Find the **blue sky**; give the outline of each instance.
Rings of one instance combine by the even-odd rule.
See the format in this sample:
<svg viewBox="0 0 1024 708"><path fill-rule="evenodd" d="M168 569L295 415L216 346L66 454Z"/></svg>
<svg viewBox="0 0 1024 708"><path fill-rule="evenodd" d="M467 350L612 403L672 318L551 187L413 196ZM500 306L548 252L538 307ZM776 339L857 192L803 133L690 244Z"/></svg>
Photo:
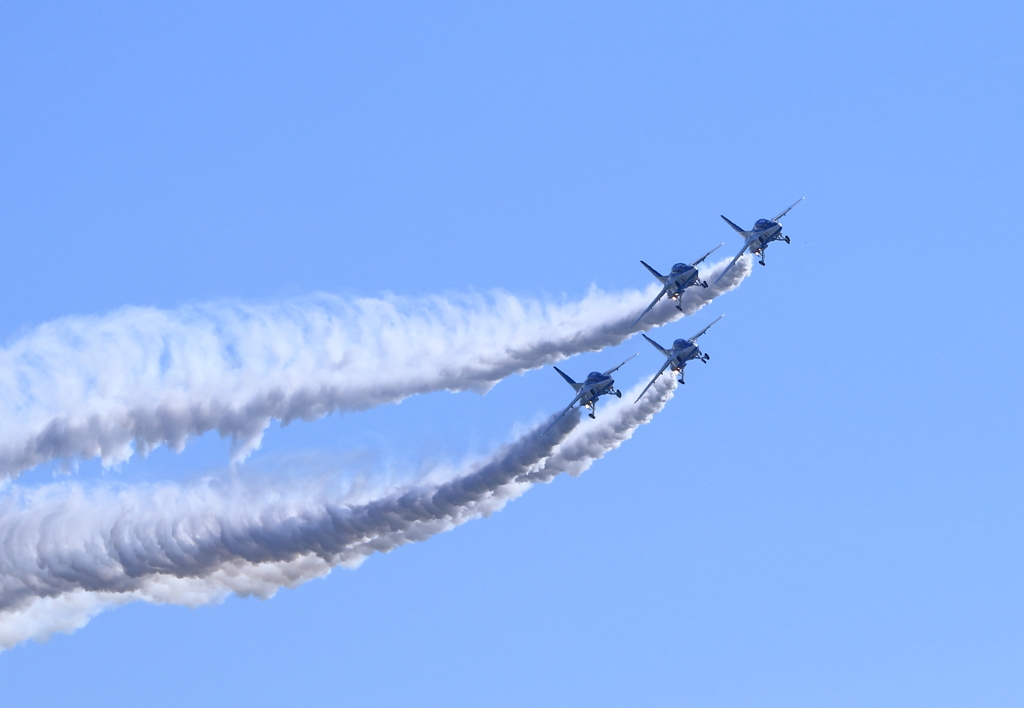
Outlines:
<svg viewBox="0 0 1024 708"><path fill-rule="evenodd" d="M504 290L523 297L579 299L593 283L610 291L649 285L639 259L664 268L736 239L719 214L746 226L806 196L785 222L794 242L771 247L767 266L702 312L652 333L662 343L696 332L721 311L729 315L701 341L712 362L688 369L686 386L653 422L583 475L537 487L495 515L260 601L240 598L197 609L136 603L104 613L76 633L0 654L0 687L15 703L172 706L186 703L440 705L1008 705L1022 699L1021 450L1020 296L1013 247L1022 183L1020 8L1012 3L797 3L635 4L446 3L381 5L189 3L158 9L126 4L7 3L0 11L0 233L0 329L8 345L40 323L135 305L169 308L217 300L275 302L321 291L352 297ZM549 368L504 380L486 395L434 393L368 411L272 428L240 474L331 463L376 474L416 474L433 462L484 453L568 401L568 389ZM163 449L111 471L86 461L75 474L86 485L187 479L228 469L229 443L208 434L178 455ZM633 339L615 350L573 357L563 368L581 375L642 351L621 373L626 386L650 376L660 363ZM16 482L31 487L52 481L55 468L43 465Z"/></svg>

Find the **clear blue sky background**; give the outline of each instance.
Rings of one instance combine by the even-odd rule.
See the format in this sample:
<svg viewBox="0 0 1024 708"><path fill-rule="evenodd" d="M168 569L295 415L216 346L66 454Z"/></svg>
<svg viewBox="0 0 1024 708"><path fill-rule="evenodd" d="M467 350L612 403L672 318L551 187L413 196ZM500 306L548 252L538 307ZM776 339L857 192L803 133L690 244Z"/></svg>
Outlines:
<svg viewBox="0 0 1024 708"><path fill-rule="evenodd" d="M1019 248L1024 77L1019 3L858 2L828 3L178 3L160 9L129 3L6 2L0 9L0 332L7 342L36 324L64 315L102 313L129 303L164 307L219 298L273 300L318 290L352 295L441 293L500 288L523 296L580 297L593 282L608 290L649 284L638 259L666 266L737 239L717 215L748 225L806 196L786 221L793 245L776 244L751 279L700 314L654 334L665 340L693 333L721 311L730 315L701 342L713 356L655 421L583 476L536 488L501 513L263 601L238 599L195 610L137 604L107 612L79 632L0 654L3 705L496 705L905 706L1020 705L1024 697L1024 649ZM374 469L409 469L490 449L521 423L566 405L568 389L549 368L503 382L487 395L439 393L355 415L272 429L251 466L268 471L299 454ZM90 462L77 473L84 481L187 478L226 466L228 443L209 435L180 456L161 450L105 476ZM618 350L577 357L565 369L584 373L641 348L632 341ZM620 380L629 385L652 374L660 363L644 350ZM51 480L48 467L24 476L25 485Z"/></svg>

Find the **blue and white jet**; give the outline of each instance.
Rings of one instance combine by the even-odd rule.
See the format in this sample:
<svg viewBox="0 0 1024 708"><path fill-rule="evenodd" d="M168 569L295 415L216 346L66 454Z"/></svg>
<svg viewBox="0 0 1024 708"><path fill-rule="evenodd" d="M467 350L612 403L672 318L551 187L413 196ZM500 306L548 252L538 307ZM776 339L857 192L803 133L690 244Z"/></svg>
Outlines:
<svg viewBox="0 0 1024 708"><path fill-rule="evenodd" d="M800 199L778 215L771 219L759 219L755 224L752 230L746 231L742 229L723 215L720 217L725 221L745 239L744 245L729 265L718 277L715 282L716 283L733 267L738 259L746 252L759 256L761 266L765 265L764 254L766 249L772 241L783 240L790 244L790 238L781 234L782 226L780 221L790 210L805 198Z"/></svg>
<svg viewBox="0 0 1024 708"><path fill-rule="evenodd" d="M578 403L580 407L590 409L589 417L595 419L596 405L598 398L604 395L614 395L621 399L621 391L614 388L614 380L610 375L638 354L634 354L618 365L604 372L591 372L583 383L578 383L556 367L553 369L578 393L573 400L551 424L545 429L545 433L562 417Z"/></svg>
<svg viewBox="0 0 1024 708"><path fill-rule="evenodd" d="M641 259L640 263L659 281L663 284L663 288L656 297L629 328L631 331L640 321L659 301L662 297L667 295L669 299L677 301L676 308L682 312L682 307L678 304L681 296L687 288L698 284L707 289L709 283L700 279L696 266L705 260L712 253L724 244L719 245L691 264L677 263L673 266L669 275L662 275Z"/></svg>
<svg viewBox="0 0 1024 708"><path fill-rule="evenodd" d="M710 359L709 355L702 353L695 342L725 315L722 315L691 338L687 339L676 339L671 349L667 350L659 345L645 334L641 335L666 357L666 361L654 377L637 398L635 403L639 401L647 391L668 367L679 374L678 383L684 384L683 371L688 361L696 359L706 363Z"/></svg>

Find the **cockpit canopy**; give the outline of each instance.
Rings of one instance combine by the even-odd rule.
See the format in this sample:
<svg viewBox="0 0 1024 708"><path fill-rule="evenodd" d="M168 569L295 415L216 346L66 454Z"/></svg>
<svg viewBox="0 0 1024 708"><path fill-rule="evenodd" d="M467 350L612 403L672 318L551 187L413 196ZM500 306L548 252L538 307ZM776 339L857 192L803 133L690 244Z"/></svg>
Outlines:
<svg viewBox="0 0 1024 708"><path fill-rule="evenodd" d="M606 376L603 373L594 371L588 375L587 380L590 381L597 381L602 379Z"/></svg>
<svg viewBox="0 0 1024 708"><path fill-rule="evenodd" d="M759 219L755 225L755 229L762 230L760 229L765 229L769 228L775 224L772 221L767 219Z"/></svg>
<svg viewBox="0 0 1024 708"><path fill-rule="evenodd" d="M673 273L680 273L686 270L691 266L685 263L677 263L673 265L672 270Z"/></svg>
<svg viewBox="0 0 1024 708"><path fill-rule="evenodd" d="M682 349L689 345L689 340L683 339L676 339L673 344L673 348L678 349Z"/></svg>

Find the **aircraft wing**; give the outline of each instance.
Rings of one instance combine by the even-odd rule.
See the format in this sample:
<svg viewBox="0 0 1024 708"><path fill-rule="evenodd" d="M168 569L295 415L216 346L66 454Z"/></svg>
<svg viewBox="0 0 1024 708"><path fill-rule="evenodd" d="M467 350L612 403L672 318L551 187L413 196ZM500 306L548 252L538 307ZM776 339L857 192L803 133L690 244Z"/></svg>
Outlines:
<svg viewBox="0 0 1024 708"><path fill-rule="evenodd" d="M699 264L705 260L709 255L725 244L723 243L713 249L705 254L700 258L690 265L695 266Z"/></svg>
<svg viewBox="0 0 1024 708"><path fill-rule="evenodd" d="M641 259L640 263L657 279L664 284L668 280L667 276L665 276L659 273L654 269L643 261Z"/></svg>
<svg viewBox="0 0 1024 708"><path fill-rule="evenodd" d="M705 333L715 324L726 315L722 314L718 318L708 325L697 334L689 339L694 342L701 336Z"/></svg>
<svg viewBox="0 0 1024 708"><path fill-rule="evenodd" d="M602 373L605 375L609 375L617 370L626 363L630 360L638 356L638 352L625 360L618 365L613 368Z"/></svg>
<svg viewBox="0 0 1024 708"><path fill-rule="evenodd" d="M672 359L667 359L665 362L645 388L638 397L634 403L637 403L643 396L646 392L656 381L670 364Z"/></svg>
<svg viewBox="0 0 1024 708"><path fill-rule="evenodd" d="M740 251L730 263L725 270L722 271L722 272L714 282L716 285L724 276L735 264L741 256L745 253L747 249L749 244L745 243L743 247Z"/></svg>
<svg viewBox="0 0 1024 708"><path fill-rule="evenodd" d="M644 311L643 311L629 328L630 330L637 325L642 318L650 311L667 292L667 287L665 285L656 297Z"/></svg>
<svg viewBox="0 0 1024 708"><path fill-rule="evenodd" d="M574 398L570 404L561 412L543 432L542 434L546 434L565 414L569 412L582 397L585 392L581 390Z"/></svg>
<svg viewBox="0 0 1024 708"><path fill-rule="evenodd" d="M778 222L782 218L794 207L802 201L803 201L804 197L801 198L788 207L788 208L778 215L773 218L772 221Z"/></svg>
<svg viewBox="0 0 1024 708"><path fill-rule="evenodd" d="M745 238L749 237L749 232L744 230L731 221L723 215L720 215L722 219L726 221L733 229L739 233Z"/></svg>

